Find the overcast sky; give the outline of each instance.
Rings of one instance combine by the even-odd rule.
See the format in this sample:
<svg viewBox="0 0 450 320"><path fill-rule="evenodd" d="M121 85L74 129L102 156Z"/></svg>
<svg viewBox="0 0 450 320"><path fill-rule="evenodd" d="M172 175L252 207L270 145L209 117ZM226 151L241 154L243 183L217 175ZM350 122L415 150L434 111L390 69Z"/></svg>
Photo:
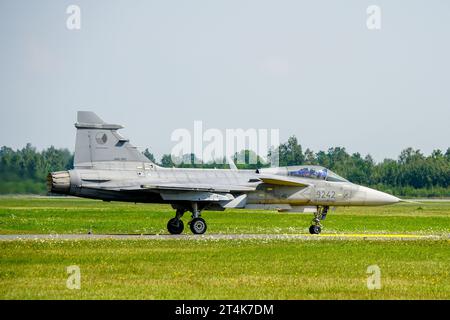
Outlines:
<svg viewBox="0 0 450 320"><path fill-rule="evenodd" d="M281 142L295 134L303 146L317 151L343 145L350 152L369 153L378 161L386 157L396 158L401 150L410 146L429 154L435 148L446 149L450 144L450 1L420 1L316 1L209 0L171 1L46 1L0 0L0 144L21 149L28 141L40 149L51 145L74 149L76 110L93 110L107 121L124 125L122 132L136 145L149 148L158 158L172 149L171 133L179 127L193 130L194 120L202 120L204 128L251 128L280 129ZM67 6L75 4L81 8L81 30L70 30L66 28ZM381 7L381 30L368 30L366 8L373 3Z"/></svg>

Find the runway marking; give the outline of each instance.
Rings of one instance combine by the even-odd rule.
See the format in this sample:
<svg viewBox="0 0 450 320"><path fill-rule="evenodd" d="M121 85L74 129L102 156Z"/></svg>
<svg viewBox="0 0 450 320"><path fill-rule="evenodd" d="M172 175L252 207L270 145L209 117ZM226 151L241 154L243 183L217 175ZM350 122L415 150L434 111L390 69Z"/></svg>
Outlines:
<svg viewBox="0 0 450 320"><path fill-rule="evenodd" d="M354 237L361 238L359 237L370 238L376 237L379 238L424 238L435 237L438 235L424 235L404 234L321 234L320 237L348 237L352 238Z"/></svg>
<svg viewBox="0 0 450 320"><path fill-rule="evenodd" d="M357 234L322 234L318 235L302 234L217 234L195 235L184 234L180 235L159 234L146 234L142 235L138 234L22 234L0 235L0 241L35 240L127 240L278 240L347 240L366 240L387 241L391 240L395 241L414 240L436 240L445 239L450 240L450 235L426 235L404 234Z"/></svg>

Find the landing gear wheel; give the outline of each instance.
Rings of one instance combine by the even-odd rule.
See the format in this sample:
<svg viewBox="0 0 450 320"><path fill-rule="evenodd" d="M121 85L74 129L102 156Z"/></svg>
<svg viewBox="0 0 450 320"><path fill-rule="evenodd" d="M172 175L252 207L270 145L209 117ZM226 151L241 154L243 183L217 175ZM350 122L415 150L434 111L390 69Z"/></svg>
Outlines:
<svg viewBox="0 0 450 320"><path fill-rule="evenodd" d="M173 218L169 220L167 226L168 232L171 234L180 234L183 232L184 228L184 224L182 220L181 219Z"/></svg>
<svg viewBox="0 0 450 320"><path fill-rule="evenodd" d="M203 234L206 232L207 226L207 225L204 219L200 218L194 218L190 223L190 228L193 234Z"/></svg>
<svg viewBox="0 0 450 320"><path fill-rule="evenodd" d="M311 225L309 229L310 234L320 234L321 230L321 227L316 225Z"/></svg>

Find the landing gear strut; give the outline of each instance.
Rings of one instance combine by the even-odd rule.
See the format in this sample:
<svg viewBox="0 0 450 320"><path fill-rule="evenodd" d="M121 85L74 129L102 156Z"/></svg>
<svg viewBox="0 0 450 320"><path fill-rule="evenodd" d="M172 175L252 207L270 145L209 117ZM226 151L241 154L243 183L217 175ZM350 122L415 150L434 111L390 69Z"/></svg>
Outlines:
<svg viewBox="0 0 450 320"><path fill-rule="evenodd" d="M321 220L325 220L329 208L328 206L320 207L322 206L317 206L317 210L314 214L314 217L312 221L312 225L309 228L310 235L311 234L320 234L322 229L322 225L320 222Z"/></svg>

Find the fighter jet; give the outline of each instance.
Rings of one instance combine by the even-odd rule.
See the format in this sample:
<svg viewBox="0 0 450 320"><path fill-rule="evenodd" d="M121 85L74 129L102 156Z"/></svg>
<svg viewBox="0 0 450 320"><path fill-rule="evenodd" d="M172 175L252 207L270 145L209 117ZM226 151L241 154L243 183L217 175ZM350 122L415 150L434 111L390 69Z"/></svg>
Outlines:
<svg viewBox="0 0 450 320"><path fill-rule="evenodd" d="M78 111L77 128L73 170L48 173L47 184L49 192L107 201L122 201L140 203L159 203L170 204L175 211L175 216L168 221L167 229L170 234L181 234L184 229L183 216L187 211L192 215L188 224L193 234L204 234L208 227L202 216L203 211L212 210L221 211L228 208L273 210L293 212L309 212L314 216L308 232L318 235L322 229L322 223L331 207L348 206L374 206L394 204L402 200L394 196L352 183L328 169L320 166L309 165L263 168L256 170L239 170L234 166L230 169L201 169L160 167L148 159L134 146L118 132L122 125L105 123L95 113L87 111Z"/></svg>

